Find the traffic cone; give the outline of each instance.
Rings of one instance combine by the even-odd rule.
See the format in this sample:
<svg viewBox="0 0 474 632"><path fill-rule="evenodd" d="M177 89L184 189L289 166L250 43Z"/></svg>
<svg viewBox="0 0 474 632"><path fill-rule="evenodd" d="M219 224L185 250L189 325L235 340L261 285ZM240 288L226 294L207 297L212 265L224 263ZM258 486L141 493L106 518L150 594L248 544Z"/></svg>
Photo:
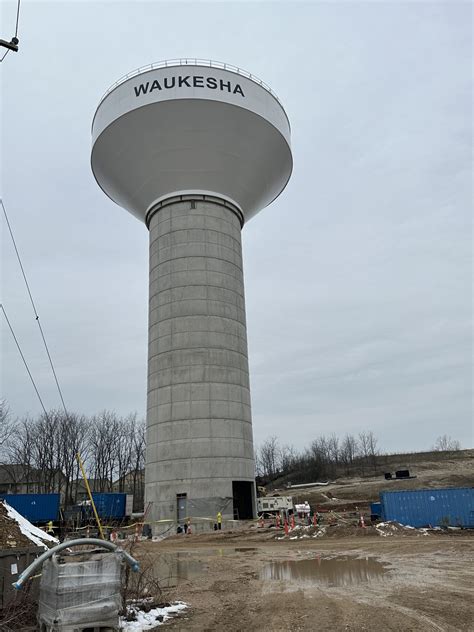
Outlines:
<svg viewBox="0 0 474 632"><path fill-rule="evenodd" d="M279 528L280 528L280 516L278 513L276 516L276 527Z"/></svg>
<svg viewBox="0 0 474 632"><path fill-rule="evenodd" d="M285 535L288 535L289 531L288 526L288 522L286 518L285 517L284 523L284 527Z"/></svg>
<svg viewBox="0 0 474 632"><path fill-rule="evenodd" d="M295 527L295 521L294 514L292 514L291 517L291 528L294 529Z"/></svg>
<svg viewBox="0 0 474 632"><path fill-rule="evenodd" d="M313 526L316 527L317 525L317 517L315 513L313 516Z"/></svg>
<svg viewBox="0 0 474 632"><path fill-rule="evenodd" d="M359 524L360 527L364 528L366 527L363 515L361 513L360 517Z"/></svg>

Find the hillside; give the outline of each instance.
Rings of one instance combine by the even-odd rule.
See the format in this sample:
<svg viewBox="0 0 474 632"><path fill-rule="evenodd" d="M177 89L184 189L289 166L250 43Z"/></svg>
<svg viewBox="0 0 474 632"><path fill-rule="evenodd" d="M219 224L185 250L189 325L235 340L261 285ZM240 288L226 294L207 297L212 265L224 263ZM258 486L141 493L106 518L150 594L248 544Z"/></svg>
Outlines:
<svg viewBox="0 0 474 632"><path fill-rule="evenodd" d="M433 452L390 455L379 457L377 464L377 474L364 476L339 477L324 487L294 490L282 488L273 490L268 493L291 494L295 502L303 502L307 500L312 506L317 505L324 509L341 509L346 505L365 505L378 499L380 491L411 489L457 487L474 487L474 449L451 452ZM407 480L385 480L383 473L409 468L411 475L417 477Z"/></svg>

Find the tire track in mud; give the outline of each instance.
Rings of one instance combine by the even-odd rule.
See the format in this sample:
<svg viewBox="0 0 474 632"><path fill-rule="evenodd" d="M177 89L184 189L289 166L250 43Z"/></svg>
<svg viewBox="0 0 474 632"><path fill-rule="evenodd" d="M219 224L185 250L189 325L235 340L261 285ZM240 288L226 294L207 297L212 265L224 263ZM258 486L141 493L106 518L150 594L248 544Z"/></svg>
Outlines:
<svg viewBox="0 0 474 632"><path fill-rule="evenodd" d="M399 614L402 614L411 618L418 622L425 624L427 626L427 630L433 630L439 632L447 632L446 627L442 627L435 622L427 616L419 612L407 607L396 604L389 604L385 603L385 607L390 610L393 610ZM421 630L417 626L414 630ZM457 628L452 628L450 629L454 630Z"/></svg>

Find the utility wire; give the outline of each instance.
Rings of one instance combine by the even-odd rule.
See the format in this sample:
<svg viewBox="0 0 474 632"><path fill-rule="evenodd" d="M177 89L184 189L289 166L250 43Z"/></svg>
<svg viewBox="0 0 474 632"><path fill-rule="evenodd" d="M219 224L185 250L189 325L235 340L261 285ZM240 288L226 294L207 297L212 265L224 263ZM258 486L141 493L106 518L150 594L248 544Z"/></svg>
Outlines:
<svg viewBox="0 0 474 632"><path fill-rule="evenodd" d="M10 52L8 48L6 51L0 59L0 63L1 62L5 59L6 55Z"/></svg>
<svg viewBox="0 0 474 632"><path fill-rule="evenodd" d="M3 304L0 304L0 307L3 312L4 316L12 335L22 359L27 371L43 410L47 420L48 418L48 414L45 407L42 399L25 358L15 334L7 315Z"/></svg>
<svg viewBox="0 0 474 632"><path fill-rule="evenodd" d="M18 33L19 18L20 10L20 4L21 0L18 0L17 9L16 22L15 33L15 37L17 37Z"/></svg>
<svg viewBox="0 0 474 632"><path fill-rule="evenodd" d="M6 221L14 247L29 296L33 309L36 321L38 325L43 342L49 361L59 394L65 414L68 416L68 413L60 386L49 349L45 337L31 292L16 243L14 237L5 206L2 199L0 199L0 203L2 207Z"/></svg>

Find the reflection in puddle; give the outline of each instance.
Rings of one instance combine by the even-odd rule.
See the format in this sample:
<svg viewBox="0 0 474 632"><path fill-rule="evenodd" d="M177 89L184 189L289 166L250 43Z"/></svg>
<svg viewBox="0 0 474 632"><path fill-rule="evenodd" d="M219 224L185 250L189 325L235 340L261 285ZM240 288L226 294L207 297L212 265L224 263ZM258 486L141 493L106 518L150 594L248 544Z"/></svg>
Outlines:
<svg viewBox="0 0 474 632"><path fill-rule="evenodd" d="M193 579L206 573L208 569L207 559L214 557L221 557L230 555L238 551L256 550L248 548L237 549L231 548L212 548L208 549L196 549L192 551L180 551L172 553L162 553L154 563L154 574L159 580L161 587L166 588L176 587L180 582Z"/></svg>
<svg viewBox="0 0 474 632"><path fill-rule="evenodd" d="M319 557L314 559L283 561L270 563L263 568L260 574L260 580L279 580L301 584L317 584L332 587L339 587L368 582L374 579L383 580L388 568L374 558L356 558L346 557L324 558Z"/></svg>
<svg viewBox="0 0 474 632"><path fill-rule="evenodd" d="M201 560L185 559L181 559L179 555L178 556L176 570L177 580L187 580L192 579L200 575L205 571L207 567Z"/></svg>
<svg viewBox="0 0 474 632"><path fill-rule="evenodd" d="M182 581L193 579L203 574L207 570L207 566L203 560L198 557L194 557L188 552L180 552L173 554L162 554L154 564L154 570L155 574L159 579L160 585L164 588L176 587Z"/></svg>
<svg viewBox="0 0 474 632"><path fill-rule="evenodd" d="M191 580L205 573L208 569L207 560L213 557L222 557L238 553L255 552L258 547L250 547L230 548L223 548L197 549L191 551L180 551L173 553L165 553L161 554L154 564L154 573L159 579L161 587L176 587L180 581Z"/></svg>

